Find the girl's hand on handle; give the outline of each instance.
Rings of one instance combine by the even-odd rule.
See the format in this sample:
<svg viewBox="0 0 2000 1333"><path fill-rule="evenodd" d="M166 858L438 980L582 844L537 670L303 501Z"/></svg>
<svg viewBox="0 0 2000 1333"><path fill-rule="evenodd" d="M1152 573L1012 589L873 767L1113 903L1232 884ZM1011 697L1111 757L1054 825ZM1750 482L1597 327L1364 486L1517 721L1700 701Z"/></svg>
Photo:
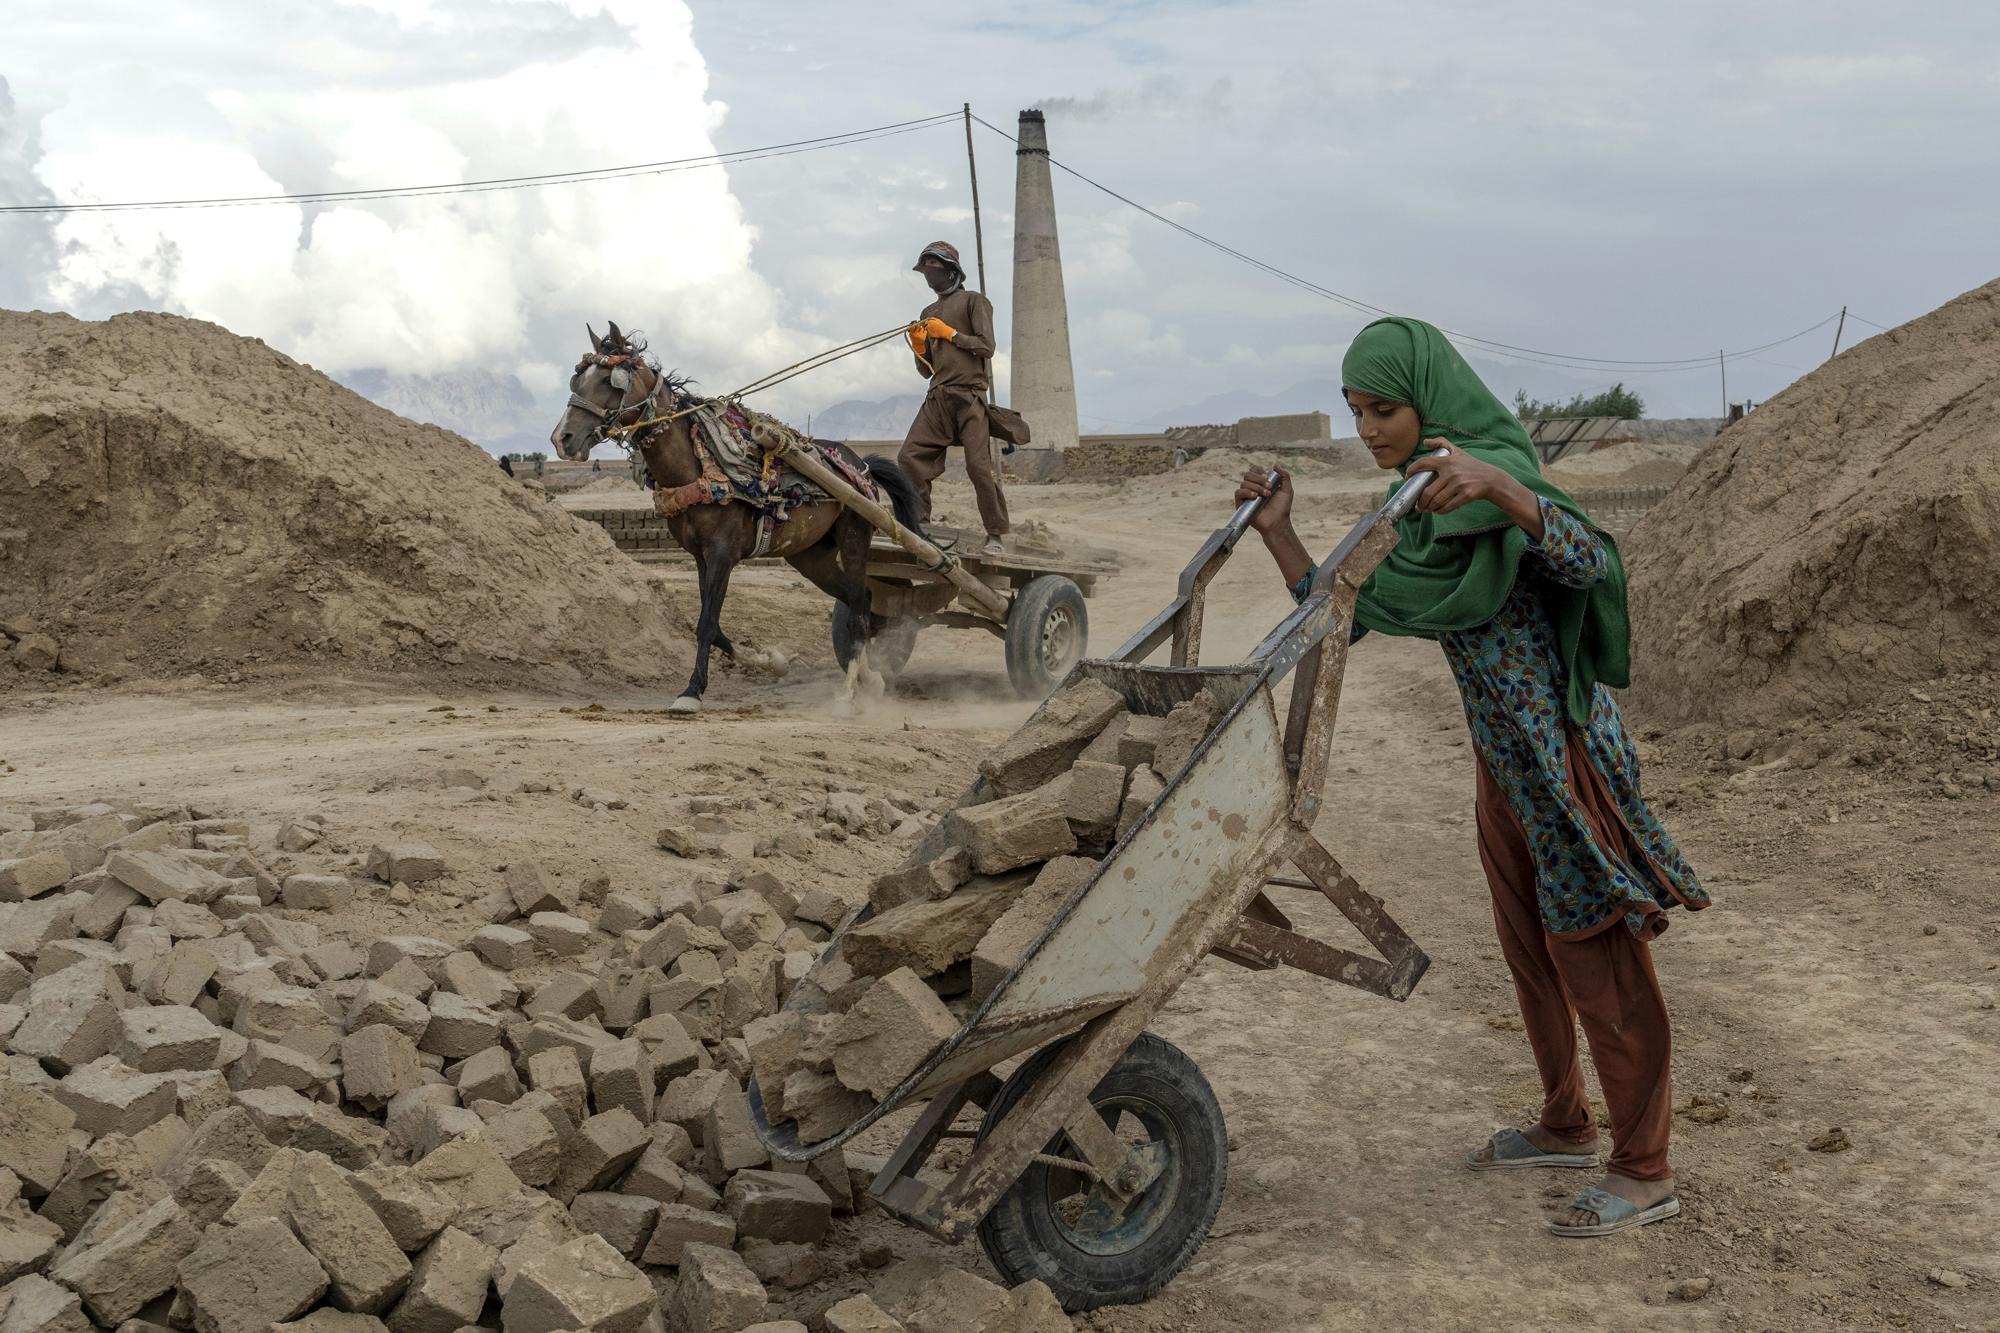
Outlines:
<svg viewBox="0 0 2000 1333"><path fill-rule="evenodd" d="M1276 487L1269 485L1266 469L1252 469L1246 473L1234 496L1234 503L1238 505L1253 499L1265 499L1251 520L1251 528L1262 535L1288 527L1290 523L1294 491L1289 473L1279 467Z"/></svg>
<svg viewBox="0 0 2000 1333"><path fill-rule="evenodd" d="M1451 449L1449 441L1436 437L1423 440L1424 449L1451 451L1447 453L1432 453L1414 462L1408 470L1411 475L1428 472L1436 474L1436 479L1426 486L1416 501L1415 508L1422 512L1448 513L1476 500L1499 500L1501 488L1513 480L1504 471L1461 450Z"/></svg>

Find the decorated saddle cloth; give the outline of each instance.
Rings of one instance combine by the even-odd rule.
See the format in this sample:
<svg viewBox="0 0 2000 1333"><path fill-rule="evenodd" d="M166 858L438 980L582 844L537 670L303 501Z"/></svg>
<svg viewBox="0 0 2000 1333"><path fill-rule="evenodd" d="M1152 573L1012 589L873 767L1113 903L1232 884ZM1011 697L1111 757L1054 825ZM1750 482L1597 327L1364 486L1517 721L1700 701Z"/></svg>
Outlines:
<svg viewBox="0 0 2000 1333"><path fill-rule="evenodd" d="M808 437L772 416L746 409L739 403L718 399L702 405L689 415L692 435L702 466L703 503L742 502L758 508L773 522L784 522L798 505L824 502L830 498L819 485L785 465L767 442L780 439L809 448L831 469L872 499L878 494L872 478L847 452Z"/></svg>

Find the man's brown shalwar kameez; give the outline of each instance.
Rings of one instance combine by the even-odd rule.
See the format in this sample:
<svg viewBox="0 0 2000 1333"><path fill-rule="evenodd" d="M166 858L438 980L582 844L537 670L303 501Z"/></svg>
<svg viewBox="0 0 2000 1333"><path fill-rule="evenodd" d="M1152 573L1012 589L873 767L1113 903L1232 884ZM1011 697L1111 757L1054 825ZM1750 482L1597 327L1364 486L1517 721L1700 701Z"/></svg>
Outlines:
<svg viewBox="0 0 2000 1333"><path fill-rule="evenodd" d="M917 486L925 519L930 517L932 484L945 470L948 447L961 446L984 529L989 537L1003 536L1010 530L1006 501L991 451L985 407L994 343L992 305L985 296L962 286L925 307L918 319L938 318L957 332L953 340L930 339L925 357L915 363L931 386L898 454L898 463Z"/></svg>

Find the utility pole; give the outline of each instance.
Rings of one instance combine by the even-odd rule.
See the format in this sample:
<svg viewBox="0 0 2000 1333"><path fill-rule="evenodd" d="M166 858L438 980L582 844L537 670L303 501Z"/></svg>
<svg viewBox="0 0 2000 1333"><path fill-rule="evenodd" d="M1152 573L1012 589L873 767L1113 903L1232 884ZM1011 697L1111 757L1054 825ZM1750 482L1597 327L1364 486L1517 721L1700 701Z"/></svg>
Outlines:
<svg viewBox="0 0 2000 1333"><path fill-rule="evenodd" d="M1727 391L1726 372L1726 365L1723 351L1718 349L1718 366L1721 377L1721 385L1724 404L1724 416L1725 422L1729 416L1730 404Z"/></svg>
<svg viewBox="0 0 2000 1333"><path fill-rule="evenodd" d="M972 115L969 104L965 102L963 109L974 222L976 259L980 291L985 294L987 290L983 251L983 237L972 128Z"/></svg>
<svg viewBox="0 0 2000 1333"><path fill-rule="evenodd" d="M1829 359L1837 355L1844 326L1844 322L1848 307L1844 305L1841 309L1839 322L1837 326L1832 352Z"/></svg>

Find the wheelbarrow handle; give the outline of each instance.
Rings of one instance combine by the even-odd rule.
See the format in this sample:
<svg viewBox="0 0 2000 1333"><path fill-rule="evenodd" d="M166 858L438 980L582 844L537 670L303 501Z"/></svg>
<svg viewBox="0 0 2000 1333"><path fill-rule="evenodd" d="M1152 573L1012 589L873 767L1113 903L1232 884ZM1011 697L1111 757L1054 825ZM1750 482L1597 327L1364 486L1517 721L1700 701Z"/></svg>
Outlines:
<svg viewBox="0 0 2000 1333"><path fill-rule="evenodd" d="M1228 544L1232 546L1249 525L1257 512L1269 497L1264 496L1252 498L1243 502L1234 513L1225 529L1230 535ZM1267 487L1274 489L1279 485L1280 475L1275 467L1265 472L1265 483Z"/></svg>
<svg viewBox="0 0 2000 1333"><path fill-rule="evenodd" d="M1435 478L1437 474L1426 471L1408 477L1379 512L1381 517L1391 522L1399 520L1411 510L1422 492ZM1450 453L1449 449L1440 449L1435 452L1441 456Z"/></svg>

